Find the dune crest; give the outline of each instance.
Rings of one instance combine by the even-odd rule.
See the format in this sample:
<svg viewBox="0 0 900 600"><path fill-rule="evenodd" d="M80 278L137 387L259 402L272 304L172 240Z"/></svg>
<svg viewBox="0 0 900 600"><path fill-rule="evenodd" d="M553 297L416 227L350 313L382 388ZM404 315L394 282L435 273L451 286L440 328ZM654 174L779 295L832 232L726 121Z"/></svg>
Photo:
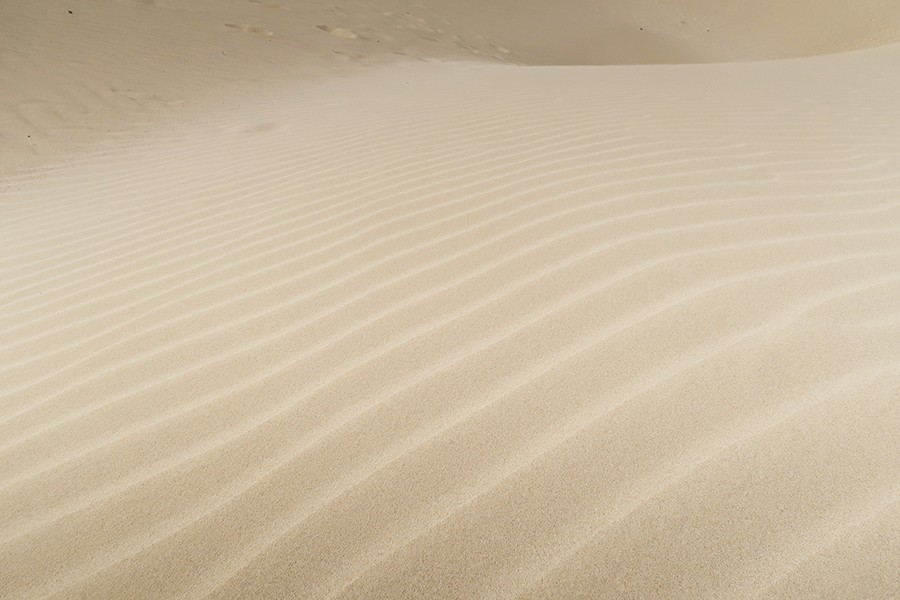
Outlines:
<svg viewBox="0 0 900 600"><path fill-rule="evenodd" d="M737 62L788 58L840 52L900 42L900 5L882 0L847 2L840 0L753 0L670 0L632 0L628 2L593 0L567 0L552 3L496 0L486 3L475 0L423 0L422 5L448 17L455 30L475 32L498 44L504 44L516 58L527 64L556 65Z"/></svg>

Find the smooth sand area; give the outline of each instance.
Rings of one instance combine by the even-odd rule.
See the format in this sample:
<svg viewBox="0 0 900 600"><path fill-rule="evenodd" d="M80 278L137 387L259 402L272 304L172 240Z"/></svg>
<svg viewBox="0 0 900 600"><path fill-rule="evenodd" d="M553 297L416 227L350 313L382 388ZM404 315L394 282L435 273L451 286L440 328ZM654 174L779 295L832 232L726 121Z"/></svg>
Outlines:
<svg viewBox="0 0 900 600"><path fill-rule="evenodd" d="M0 1L0 598L277 598L900 599L900 67L900 3L876 1L729 1L297 0Z"/></svg>

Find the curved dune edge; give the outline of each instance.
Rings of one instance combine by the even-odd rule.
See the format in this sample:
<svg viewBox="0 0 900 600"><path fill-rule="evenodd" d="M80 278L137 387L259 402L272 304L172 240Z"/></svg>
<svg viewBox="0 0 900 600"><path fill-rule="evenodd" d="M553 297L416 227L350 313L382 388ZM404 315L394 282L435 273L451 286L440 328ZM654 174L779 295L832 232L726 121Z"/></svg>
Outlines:
<svg viewBox="0 0 900 600"><path fill-rule="evenodd" d="M59 164L62 146L37 150L31 170L0 179L0 591L1 598L893 598L900 595L900 355L900 90L893 82L900 45L784 62L669 67L549 67L408 63L318 79L312 58L296 69L301 83L279 83L237 68L216 111L207 96L186 89L176 107L110 105L89 124L122 122L122 133L77 154L90 136L71 140L75 162ZM131 65L68 90L87 106L99 107L79 94L141 73ZM63 144L48 114L3 113ZM340 24L322 38L354 41ZM147 134L130 120L145 114Z"/></svg>
<svg viewBox="0 0 900 600"><path fill-rule="evenodd" d="M439 0L350 2L345 0L98 0L73 6L71 0L45 0L7 5L0 23L0 137L4 150L0 176L23 173L64 162L97 145L161 133L175 137L183 135L184 124L221 111L251 105L277 82L311 82L362 71L372 66L414 61L468 62L531 65L556 65L742 62L837 53L900 42L900 3L877 0L844 0L726 2L703 0L605 2L596 0L566 0L552 3L516 0Z"/></svg>
<svg viewBox="0 0 900 600"><path fill-rule="evenodd" d="M520 63L544 65L712 63L767 60L835 53L900 42L900 4L879 0L864 0L850 3L839 0L794 1L766 0L741 1L737 0L632 0L628 2L593 0L566 0L550 3L515 0L456 0L420 0L419 7L446 19L447 26L454 31L474 34L503 47Z"/></svg>

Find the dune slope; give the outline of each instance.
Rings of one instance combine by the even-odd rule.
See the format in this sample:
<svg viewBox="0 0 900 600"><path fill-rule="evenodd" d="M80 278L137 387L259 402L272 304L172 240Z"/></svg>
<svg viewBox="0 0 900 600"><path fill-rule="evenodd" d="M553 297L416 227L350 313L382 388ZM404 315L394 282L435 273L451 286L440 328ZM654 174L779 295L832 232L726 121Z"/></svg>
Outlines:
<svg viewBox="0 0 900 600"><path fill-rule="evenodd" d="M210 52L171 78L116 60L104 76L85 34L83 91L126 79L147 94L155 77L186 100L173 106L122 106L83 99L98 114L59 119L85 128L83 138L64 138L44 115L26 118L19 103L61 86L46 78L2 94L4 122L43 132L45 146L17 145L0 189L0 598L897 598L900 592L900 90L892 81L900 46L785 61L715 65L534 67L463 61L450 42L442 63L388 61L394 51L366 54L370 69L334 57L371 34L317 14L289 16L316 29L276 49L248 40L243 65L221 66ZM159 37L186 35L191 23L242 22L228 34L265 37L268 3L225 2L208 14L181 14L182 30L156 26ZM168 23L159 3L119 3L112 20ZM485 36L471 47L513 62L517 51ZM295 45L309 44L310 55L278 70ZM122 52L140 56L142 40L122 33ZM446 43L439 37L418 48L422 57ZM388 21L394 6L365 5Z"/></svg>
<svg viewBox="0 0 900 600"><path fill-rule="evenodd" d="M806 56L864 48L900 41L900 4L881 0L863 0L850 3L839 0L718 0L631 0L627 2L588 0L564 0L560 2L522 2L518 0L493 0L487 3L476 0L422 0L420 6L442 16L453 30L479 36L508 49L517 60L529 64L575 64L698 63L758 60Z"/></svg>

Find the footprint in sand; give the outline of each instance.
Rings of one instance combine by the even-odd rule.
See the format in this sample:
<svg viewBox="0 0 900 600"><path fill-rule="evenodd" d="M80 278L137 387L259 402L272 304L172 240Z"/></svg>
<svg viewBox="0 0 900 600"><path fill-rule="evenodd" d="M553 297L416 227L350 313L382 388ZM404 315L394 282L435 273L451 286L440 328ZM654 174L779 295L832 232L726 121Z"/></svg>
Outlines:
<svg viewBox="0 0 900 600"><path fill-rule="evenodd" d="M272 31L256 26L238 24L226 23L225 27L242 31L246 32L259 34L271 37L275 35Z"/></svg>
<svg viewBox="0 0 900 600"><path fill-rule="evenodd" d="M339 27L332 27L328 25L317 25L317 28L321 30L331 34L337 37L348 39L355 39L359 38L359 35L352 31L348 29Z"/></svg>
<svg viewBox="0 0 900 600"><path fill-rule="evenodd" d="M249 0L250 3L260 5L266 8L275 9L292 12L295 10L293 8L287 5L274 2L265 2L261 0Z"/></svg>

